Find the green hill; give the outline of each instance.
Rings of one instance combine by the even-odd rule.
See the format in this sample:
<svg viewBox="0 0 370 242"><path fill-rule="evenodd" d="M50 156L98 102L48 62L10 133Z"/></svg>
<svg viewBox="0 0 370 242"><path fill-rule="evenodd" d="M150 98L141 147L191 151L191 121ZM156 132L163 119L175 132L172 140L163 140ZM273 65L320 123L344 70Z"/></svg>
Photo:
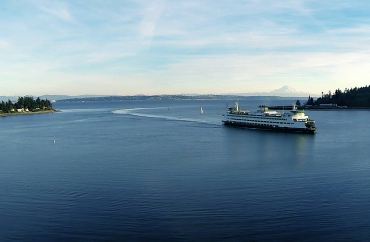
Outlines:
<svg viewBox="0 0 370 242"><path fill-rule="evenodd" d="M346 106L352 108L357 108L355 107L364 108L370 108L370 85L364 87L347 89L347 88L343 91L338 89L333 93L330 92L325 94L323 92L322 96L315 101L310 96L306 104L307 105L318 106L324 104L332 104L340 106Z"/></svg>

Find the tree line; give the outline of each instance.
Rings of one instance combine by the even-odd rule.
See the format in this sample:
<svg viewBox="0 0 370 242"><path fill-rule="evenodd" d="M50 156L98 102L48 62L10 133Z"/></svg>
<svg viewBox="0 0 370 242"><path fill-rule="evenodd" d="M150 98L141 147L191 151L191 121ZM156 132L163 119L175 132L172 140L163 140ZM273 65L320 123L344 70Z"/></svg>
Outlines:
<svg viewBox="0 0 370 242"><path fill-rule="evenodd" d="M356 88L358 87L348 89L347 87L344 91L337 89L333 94L330 90L328 93L322 93L321 97L315 100L311 97L308 98L306 105L317 106L321 104L335 104L339 106L356 107L370 107L370 85L363 87Z"/></svg>
<svg viewBox="0 0 370 242"><path fill-rule="evenodd" d="M53 108L52 104L49 100L45 99L40 99L39 96L36 100L32 97L26 96L24 97L19 97L17 101L18 102L13 103L10 99L6 102L2 101L0 104L0 112L6 113L17 112L19 112L16 110L23 110L21 111L28 110L29 112L33 112L41 110L52 110Z"/></svg>

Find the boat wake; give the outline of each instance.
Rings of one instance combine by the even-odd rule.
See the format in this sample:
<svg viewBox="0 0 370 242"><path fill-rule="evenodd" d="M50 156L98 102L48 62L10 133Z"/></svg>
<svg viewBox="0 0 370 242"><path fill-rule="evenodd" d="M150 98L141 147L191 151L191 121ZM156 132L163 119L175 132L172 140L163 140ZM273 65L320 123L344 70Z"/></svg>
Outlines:
<svg viewBox="0 0 370 242"><path fill-rule="evenodd" d="M95 112L103 112L108 111L111 109L103 108L94 108L96 109L90 108L86 108L88 109L61 109L60 112L63 113L78 113Z"/></svg>
<svg viewBox="0 0 370 242"><path fill-rule="evenodd" d="M114 114L129 115L138 117L151 118L166 120L170 121L174 121L187 122L204 124L215 125L219 126L220 125L218 122L209 120L180 117L171 116L163 115L151 114L140 112L140 110L155 110L162 109L164 110L169 108L167 107L156 107L154 108L138 108L122 109L113 111Z"/></svg>

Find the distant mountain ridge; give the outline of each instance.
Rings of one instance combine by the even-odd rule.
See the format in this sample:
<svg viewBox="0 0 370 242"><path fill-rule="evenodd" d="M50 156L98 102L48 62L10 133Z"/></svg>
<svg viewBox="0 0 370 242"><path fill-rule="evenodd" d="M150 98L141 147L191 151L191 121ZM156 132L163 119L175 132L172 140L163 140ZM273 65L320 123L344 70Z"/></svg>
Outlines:
<svg viewBox="0 0 370 242"><path fill-rule="evenodd" d="M0 101L5 101L12 100L10 101L15 101L19 98L16 96L0 96Z"/></svg>
<svg viewBox="0 0 370 242"><path fill-rule="evenodd" d="M52 101L79 100L91 101L100 100L150 100L173 99L189 100L192 99L223 99L234 98L239 97L240 98L248 96L275 97L293 98L302 97L308 97L309 95L314 97L320 95L311 94L304 92L299 91L289 86L285 85L269 92L242 93L218 94L190 94L168 95L143 95L121 96L99 95L79 95L75 96L65 95L43 95L39 97L42 99L47 99ZM0 101L6 101L8 100L15 101L19 98L16 96L0 96Z"/></svg>
<svg viewBox="0 0 370 242"><path fill-rule="evenodd" d="M286 85L274 90L269 93L275 95L284 97L288 96L293 97L291 96L300 97L306 97L310 95L309 93L298 91L295 89Z"/></svg>
<svg viewBox="0 0 370 242"><path fill-rule="evenodd" d="M249 96L227 95L197 95L193 96L185 95L153 95L149 96L143 95L138 95L136 96L109 96L101 97L79 98L68 99L62 100L57 101L60 102L99 102L103 101L108 102L113 101L117 102L122 101L153 101L174 100L172 101L179 100L234 100L232 101L239 100L248 100L252 99L256 100L269 98L270 99L287 99L296 100L298 97L289 97L267 96Z"/></svg>
<svg viewBox="0 0 370 242"><path fill-rule="evenodd" d="M40 97L40 99L47 99L51 101L65 100L69 99L82 98L101 97L103 97L103 95L81 95L77 96L63 95L45 95L39 96L35 95L25 95L28 96ZM0 101L6 101L10 100L13 101L17 101L18 97L19 96L0 96Z"/></svg>
<svg viewBox="0 0 370 242"><path fill-rule="evenodd" d="M307 93L307 92L298 91L295 89L287 85L285 85L279 88L268 92L261 92L243 93L239 93L235 95L248 96L267 96L286 97L298 97L319 96L319 95Z"/></svg>

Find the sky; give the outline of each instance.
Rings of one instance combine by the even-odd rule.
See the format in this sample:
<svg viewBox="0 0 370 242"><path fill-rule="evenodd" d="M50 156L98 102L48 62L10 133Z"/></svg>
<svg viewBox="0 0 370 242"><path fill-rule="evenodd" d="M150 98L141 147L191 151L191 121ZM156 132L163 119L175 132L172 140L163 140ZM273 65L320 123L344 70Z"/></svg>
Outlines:
<svg viewBox="0 0 370 242"><path fill-rule="evenodd" d="M0 5L0 95L32 95L55 94L84 95L187 94L191 93L208 94L266 92L287 85L297 90L315 94L334 89L370 85L370 0L339 1L335 0L318 1L292 0L279 1L273 0L186 0L182 1L158 0L137 0L133 1L91 0L52 1L42 0L1 0Z"/></svg>

